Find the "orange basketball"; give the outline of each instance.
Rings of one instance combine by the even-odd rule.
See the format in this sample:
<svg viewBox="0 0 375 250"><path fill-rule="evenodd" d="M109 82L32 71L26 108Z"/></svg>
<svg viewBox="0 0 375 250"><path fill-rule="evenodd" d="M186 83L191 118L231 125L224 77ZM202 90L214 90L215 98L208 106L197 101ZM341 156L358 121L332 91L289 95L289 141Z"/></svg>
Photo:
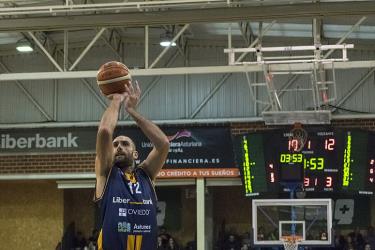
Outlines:
<svg viewBox="0 0 375 250"><path fill-rule="evenodd" d="M97 74L97 83L102 93L106 96L116 93L121 93L125 92L125 85L130 84L131 78L128 67L122 63L115 61L111 61L102 65L99 70Z"/></svg>

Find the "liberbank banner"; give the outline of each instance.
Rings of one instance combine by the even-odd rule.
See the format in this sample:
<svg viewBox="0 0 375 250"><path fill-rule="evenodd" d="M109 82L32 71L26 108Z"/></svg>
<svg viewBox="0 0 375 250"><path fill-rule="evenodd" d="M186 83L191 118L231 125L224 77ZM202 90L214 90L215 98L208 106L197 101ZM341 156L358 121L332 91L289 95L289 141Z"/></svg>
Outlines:
<svg viewBox="0 0 375 250"><path fill-rule="evenodd" d="M95 152L95 144L97 128L40 128L38 129L12 129L0 130L0 150L1 154L24 153L26 154L31 153L46 153L69 152Z"/></svg>
<svg viewBox="0 0 375 250"><path fill-rule="evenodd" d="M168 137L170 142L170 152L163 168L159 175L160 178L215 177L236 177L240 175L235 165L230 131L230 127L162 127L162 129ZM49 128L27 129L6 129L0 130L0 155L21 154L71 153L94 153L96 140L97 127L73 127L71 128ZM133 139L139 153L139 158L138 163L144 160L152 149L153 145L144 135L138 127L124 127L119 126L115 131L115 135L126 135Z"/></svg>

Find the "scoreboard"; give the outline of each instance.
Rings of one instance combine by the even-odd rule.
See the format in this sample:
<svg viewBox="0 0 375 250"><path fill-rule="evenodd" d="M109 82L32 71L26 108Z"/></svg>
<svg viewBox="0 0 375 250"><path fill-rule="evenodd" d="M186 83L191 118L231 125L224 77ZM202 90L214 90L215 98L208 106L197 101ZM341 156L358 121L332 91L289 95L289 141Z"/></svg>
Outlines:
<svg viewBox="0 0 375 250"><path fill-rule="evenodd" d="M375 133L361 130L334 129L329 127L314 127L306 129L307 135L304 145L301 150L296 151L298 141L292 139L290 130L273 130L234 136L234 146L237 163L240 169L243 185L247 196L252 196L264 192L278 192L283 190L283 184L300 183L306 192L350 192L367 195L372 195L375 190Z"/></svg>

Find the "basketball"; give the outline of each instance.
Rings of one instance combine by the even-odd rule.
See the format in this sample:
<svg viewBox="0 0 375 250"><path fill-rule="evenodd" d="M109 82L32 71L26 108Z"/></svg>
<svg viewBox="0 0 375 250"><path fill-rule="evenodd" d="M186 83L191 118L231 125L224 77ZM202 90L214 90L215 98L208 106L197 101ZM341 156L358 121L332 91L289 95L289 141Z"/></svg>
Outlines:
<svg viewBox="0 0 375 250"><path fill-rule="evenodd" d="M131 76L127 67L127 66L120 62L115 61L111 61L102 65L99 69L97 76L97 83L102 93L106 96L116 93L121 93L125 92L125 85L130 84Z"/></svg>

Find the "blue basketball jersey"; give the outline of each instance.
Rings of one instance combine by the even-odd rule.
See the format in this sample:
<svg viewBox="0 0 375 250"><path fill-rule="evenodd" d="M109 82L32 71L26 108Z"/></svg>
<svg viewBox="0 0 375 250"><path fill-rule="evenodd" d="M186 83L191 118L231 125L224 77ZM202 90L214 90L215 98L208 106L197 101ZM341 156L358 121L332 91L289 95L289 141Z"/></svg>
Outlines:
<svg viewBox="0 0 375 250"><path fill-rule="evenodd" d="M151 250L156 249L157 244L156 199L155 191L150 179L142 168L136 168L132 174L122 172L122 170L115 165L111 170L106 184L104 193L99 203L101 216L101 223L102 227L98 239L98 250Z"/></svg>

